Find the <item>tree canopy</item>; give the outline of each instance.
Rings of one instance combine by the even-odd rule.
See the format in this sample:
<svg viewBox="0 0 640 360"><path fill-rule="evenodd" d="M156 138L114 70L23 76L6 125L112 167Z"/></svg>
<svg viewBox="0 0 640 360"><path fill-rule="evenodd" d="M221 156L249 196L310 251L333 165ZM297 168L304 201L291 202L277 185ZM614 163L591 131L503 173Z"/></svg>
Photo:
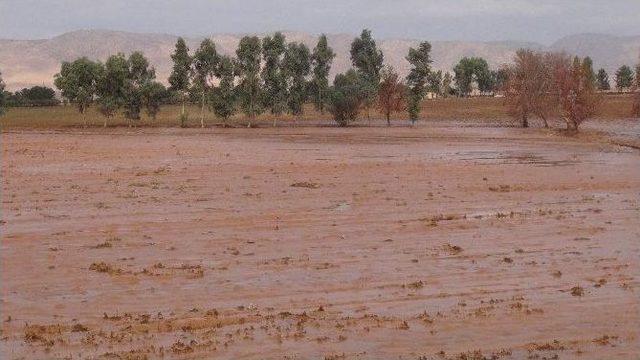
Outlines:
<svg viewBox="0 0 640 360"><path fill-rule="evenodd" d="M605 69L601 68L598 72L596 76L596 82L598 90L605 91L610 90L610 86L609 77Z"/></svg>
<svg viewBox="0 0 640 360"><path fill-rule="evenodd" d="M263 112L262 103L263 89L260 78L261 42L258 37L245 36L240 41L236 54L237 58L236 71L239 78L239 83L237 89L241 108L249 118L253 118Z"/></svg>
<svg viewBox="0 0 640 360"><path fill-rule="evenodd" d="M78 110L83 116L84 125L86 126L85 110L90 106L94 99L98 84L103 75L104 69L100 63L92 61L85 57L69 62L63 62L59 73L54 76L54 84L60 90L63 97L77 106Z"/></svg>
<svg viewBox="0 0 640 360"><path fill-rule="evenodd" d="M2 74L0 71L0 116L4 114L6 105L5 92L5 84L2 78Z"/></svg>
<svg viewBox="0 0 640 360"><path fill-rule="evenodd" d="M492 91L494 87L494 80L486 60L478 57L463 57L460 61L454 68L455 77L454 77L459 95L462 96L467 96L472 92L472 88L474 81L477 85L479 91L483 92Z"/></svg>
<svg viewBox="0 0 640 360"><path fill-rule="evenodd" d="M322 34L319 39L317 44L314 49L311 58L313 69L313 77L310 84L310 95L313 101L316 110L317 110L324 114L325 106L327 101L329 85L329 74L332 63L336 55L331 47L329 47L326 35Z"/></svg>
<svg viewBox="0 0 640 360"><path fill-rule="evenodd" d="M287 94L288 94L287 102L288 112L293 115L300 115L303 111L303 105L307 97L307 82L306 77L310 74L311 68L310 59L311 61L311 55L307 46L301 43L289 43L284 58L284 66L288 88Z"/></svg>
<svg viewBox="0 0 640 360"><path fill-rule="evenodd" d="M271 36L265 36L262 42L262 54L264 63L264 67L262 71L262 80L264 84L264 105L273 115L280 115L286 110L287 104L287 87L284 61L285 53L287 49L285 36L282 33L278 32Z"/></svg>
<svg viewBox="0 0 640 360"><path fill-rule="evenodd" d="M334 80L334 84L330 89L329 106L329 110L333 116L336 123L340 126L348 126L350 122L355 121L367 95L367 86L361 76L355 70L351 69L345 73L337 75Z"/></svg>
<svg viewBox="0 0 640 360"><path fill-rule="evenodd" d="M616 86L620 91L630 89L633 84L633 73L630 67L626 65L623 65L617 70L616 75Z"/></svg>
<svg viewBox="0 0 640 360"><path fill-rule="evenodd" d="M409 90L408 106L409 116L412 122L415 122L418 118L420 110L420 103L424 98L428 89L427 88L431 73L431 66L432 60L430 56L431 46L430 42L422 42L417 49L410 48L406 59L412 67L406 79ZM431 78L432 84L435 79L438 82L437 86L440 86L441 79L436 79Z"/></svg>
<svg viewBox="0 0 640 360"><path fill-rule="evenodd" d="M211 94L210 105L211 108L216 115L222 118L225 125L226 125L226 120L235 113L236 97L236 93L234 87L235 76L234 73L234 64L232 59L227 56L220 56L216 71L216 75L220 80L218 86L214 87Z"/></svg>
<svg viewBox="0 0 640 360"><path fill-rule="evenodd" d="M384 114L387 121L387 125L390 126L391 124L390 118L392 113L403 111L405 108L406 96L406 88L397 72L392 67L388 66L381 71L381 81L379 89L378 102L378 107L383 114Z"/></svg>
<svg viewBox="0 0 640 360"><path fill-rule="evenodd" d="M201 112L201 127L204 127L205 107L205 102L212 88L213 84L212 82L215 76L215 73L219 59L215 44L210 39L206 39L201 42L200 46L194 54L192 61L193 81L194 91L200 94Z"/></svg>

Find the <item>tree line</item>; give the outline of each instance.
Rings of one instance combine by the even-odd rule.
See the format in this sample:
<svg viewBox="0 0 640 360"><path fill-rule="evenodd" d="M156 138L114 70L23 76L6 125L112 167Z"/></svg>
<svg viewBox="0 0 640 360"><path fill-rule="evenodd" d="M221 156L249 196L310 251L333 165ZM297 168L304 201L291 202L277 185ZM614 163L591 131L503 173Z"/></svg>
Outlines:
<svg viewBox="0 0 640 360"><path fill-rule="evenodd" d="M57 99L54 89L44 86L32 86L34 87L27 88L14 92L4 91L4 94L0 94L3 98L7 107L27 107L50 106L55 106L60 104L60 100Z"/></svg>
<svg viewBox="0 0 640 360"><path fill-rule="evenodd" d="M412 124L418 119L423 99L430 92L443 97L504 92L511 113L527 127L531 116L541 117L546 127L550 117L561 117L572 130L596 112L601 99L596 92L610 90L608 75L603 68L595 74L591 58L572 59L563 54L519 50L512 64L492 71L485 59L478 57L463 57L453 69L453 73L432 70L431 45L426 41L409 50L406 59L410 66L408 75L403 80L393 68L384 65L384 57L370 31L365 29L351 44L350 53L352 68L336 76L330 85L329 76L335 53L322 34L312 50L300 42L289 42L281 32L263 37L245 36L240 41L233 57L218 53L215 43L206 38L192 53L183 38L178 38L171 56L173 64L167 88L156 80L156 71L141 52L134 52L127 57L123 54L110 55L104 63L83 58L62 63L60 71L54 78L54 83L66 101L75 105L86 123L85 110L95 104L104 117L104 127L115 114L121 114L134 126L144 111L154 119L163 103L181 103L180 124L185 127L188 119L186 104L200 104L200 126L205 127L205 111L211 111L226 124L228 119L239 111L249 119L248 127L259 114L270 112L276 118L286 112L296 117L304 113L304 103L312 102L317 111L331 113L338 126L348 126L364 111L369 119L371 109L376 108L384 115L389 125L393 113L407 111ZM4 91L0 73L0 106L35 106L56 103L53 88L35 87L12 94ZM640 63L634 72L625 64L616 73L616 87L621 91L640 89ZM640 112L639 95L635 99L634 113Z"/></svg>

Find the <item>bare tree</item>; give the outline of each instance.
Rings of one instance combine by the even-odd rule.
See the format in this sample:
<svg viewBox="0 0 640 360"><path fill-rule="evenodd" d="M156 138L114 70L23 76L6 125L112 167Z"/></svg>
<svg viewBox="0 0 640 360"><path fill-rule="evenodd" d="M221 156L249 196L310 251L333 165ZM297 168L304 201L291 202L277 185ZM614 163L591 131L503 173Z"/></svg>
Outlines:
<svg viewBox="0 0 640 360"><path fill-rule="evenodd" d="M548 61L551 67L553 82L553 94L556 100L560 116L567 124L568 130L577 131L580 124L596 113L601 103L602 97L596 93L595 85L590 79L585 70L584 61L576 57L572 61L570 57L564 54L548 54Z"/></svg>
<svg viewBox="0 0 640 360"><path fill-rule="evenodd" d="M543 54L529 50L522 49L517 51L513 64L506 67L507 80L504 86L506 100L510 113L517 119L521 120L523 127L528 128L530 115L535 115L541 118L544 122L545 127L548 127L547 119L552 109L552 105L549 96L551 81L549 71Z"/></svg>
<svg viewBox="0 0 640 360"><path fill-rule="evenodd" d="M406 96L405 97L406 89L405 85L401 82L399 76L392 67L388 66L381 71L381 82L378 91L378 107L381 112L384 113L387 121L387 125L390 126L390 117L393 112L399 112L405 110Z"/></svg>

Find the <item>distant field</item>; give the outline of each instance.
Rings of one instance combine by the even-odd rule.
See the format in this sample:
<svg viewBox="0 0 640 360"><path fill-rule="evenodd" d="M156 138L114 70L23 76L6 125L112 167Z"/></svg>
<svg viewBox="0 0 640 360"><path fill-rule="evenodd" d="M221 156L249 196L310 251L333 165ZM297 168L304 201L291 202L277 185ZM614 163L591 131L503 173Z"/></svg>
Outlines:
<svg viewBox="0 0 640 360"><path fill-rule="evenodd" d="M502 98L449 98L445 99L430 100L423 102L422 107L421 120L488 120L512 123ZM25 108L10 108L5 116L0 119L3 129L18 128L53 128L76 127L82 126L82 117L73 106L59 106L57 107ZM607 119L628 118L631 111L631 97L627 95L612 95L605 97L605 101L598 118ZM316 112L311 105L307 105L304 115L296 118L290 115L279 116L276 120L278 125L307 124L328 125L333 123L330 114ZM178 127L179 123L180 106L171 105L163 107L155 121L145 115L137 125L142 126ZM87 119L90 126L103 126L104 118L95 107L88 110ZM188 126L193 127L200 126L200 108L194 105L187 108L190 116ZM261 126L271 126L274 121L274 116L267 113L256 118L255 123ZM247 124L248 119L243 114L237 114L228 123L233 126L242 126ZM221 119L216 118L213 113L207 111L205 120L207 126L221 125ZM108 127L128 125L127 120L120 116L108 120ZM372 109L370 119L378 120L383 119L383 115ZM368 125L367 114L363 112L357 124ZM393 117L397 120L407 120L407 113L398 113Z"/></svg>

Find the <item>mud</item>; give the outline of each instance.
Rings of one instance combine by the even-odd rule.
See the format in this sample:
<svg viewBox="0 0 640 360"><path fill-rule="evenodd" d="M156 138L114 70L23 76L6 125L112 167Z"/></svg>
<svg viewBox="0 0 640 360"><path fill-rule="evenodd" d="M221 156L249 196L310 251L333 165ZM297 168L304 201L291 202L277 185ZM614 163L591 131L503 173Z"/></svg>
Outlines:
<svg viewBox="0 0 640 360"><path fill-rule="evenodd" d="M26 131L2 132L1 352L4 358L140 358L413 359L604 359L631 359L640 355L640 263L640 151L615 144L598 135L570 136L559 132L510 128L462 128L450 127L391 128L187 129Z"/></svg>

